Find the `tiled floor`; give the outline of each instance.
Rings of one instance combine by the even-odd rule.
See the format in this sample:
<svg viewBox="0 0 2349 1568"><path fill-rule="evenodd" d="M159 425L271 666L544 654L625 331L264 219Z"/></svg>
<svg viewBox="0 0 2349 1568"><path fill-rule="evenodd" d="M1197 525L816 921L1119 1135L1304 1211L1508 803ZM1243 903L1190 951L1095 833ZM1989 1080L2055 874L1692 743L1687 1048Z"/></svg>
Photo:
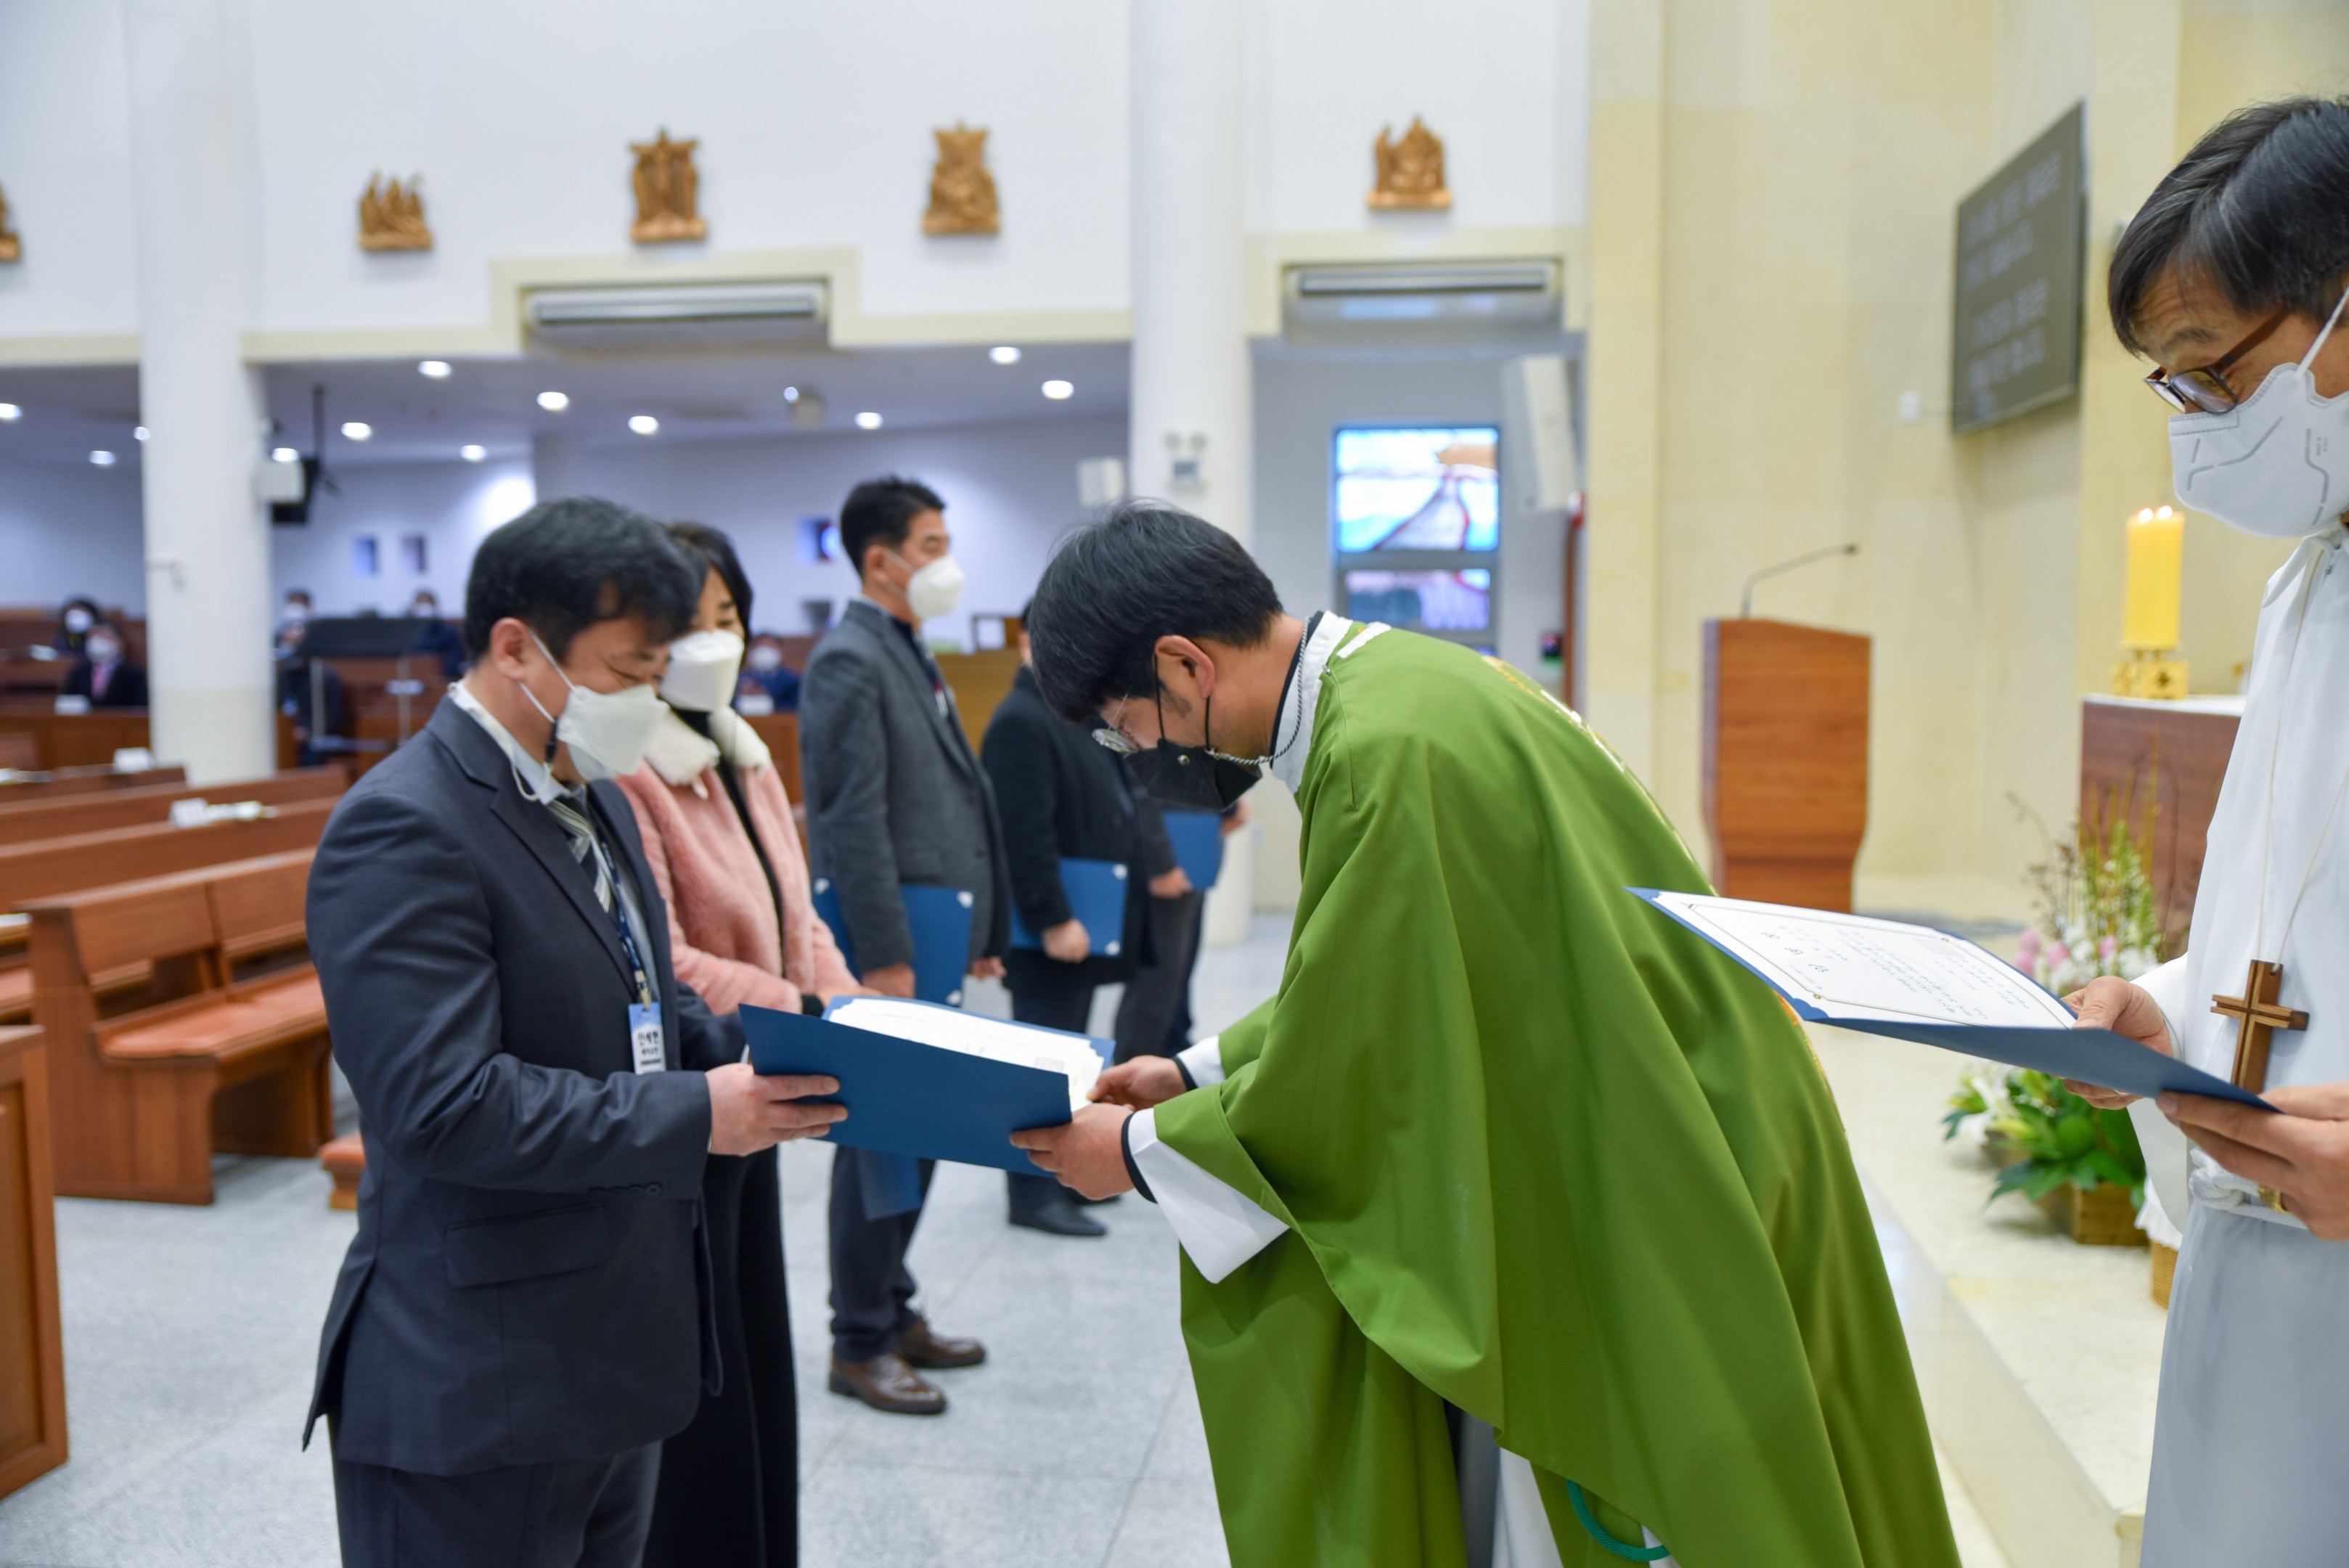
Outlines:
<svg viewBox="0 0 2349 1568"><path fill-rule="evenodd" d="M1132 1197L1103 1210L1110 1238L1079 1242L1011 1230L1003 1223L1001 1178L965 1167L942 1167L911 1260L934 1318L945 1331L983 1336L991 1353L986 1366L940 1375L954 1408L935 1421L883 1416L823 1392L827 1149L799 1144L784 1151L785 1230L802 1393L803 1560L813 1567L1214 1568L1226 1563L1203 1435L1176 1326L1175 1245L1156 1212ZM325 1208L326 1179L308 1162L246 1160L222 1166L219 1200L208 1210L64 1199L57 1211L73 1460L0 1504L0 1568L312 1568L336 1561L331 1482L324 1446L296 1447L319 1323L352 1222ZM1287 921L1261 917L1246 944L1207 952L1195 993L1203 1033L1235 1018L1278 985ZM1992 1552L1970 1541L1969 1568L2004 1568Z"/></svg>

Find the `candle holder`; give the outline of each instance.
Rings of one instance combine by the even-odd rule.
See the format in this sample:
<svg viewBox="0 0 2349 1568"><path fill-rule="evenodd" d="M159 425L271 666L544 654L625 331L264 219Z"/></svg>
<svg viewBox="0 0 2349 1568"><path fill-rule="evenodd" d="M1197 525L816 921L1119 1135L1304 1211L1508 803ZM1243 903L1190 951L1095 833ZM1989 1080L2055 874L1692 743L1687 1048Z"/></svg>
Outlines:
<svg viewBox="0 0 2349 1568"><path fill-rule="evenodd" d="M2176 650L2139 649L2130 650L2129 657L2115 666L2111 694L2124 697L2163 700L2182 699L2188 694L2188 665L2185 659L2169 656Z"/></svg>

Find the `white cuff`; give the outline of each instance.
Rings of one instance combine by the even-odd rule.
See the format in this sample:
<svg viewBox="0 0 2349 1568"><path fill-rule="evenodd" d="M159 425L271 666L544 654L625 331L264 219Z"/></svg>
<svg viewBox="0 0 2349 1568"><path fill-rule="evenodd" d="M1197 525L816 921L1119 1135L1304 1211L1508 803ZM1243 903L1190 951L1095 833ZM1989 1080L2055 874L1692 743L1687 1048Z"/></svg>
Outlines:
<svg viewBox="0 0 2349 1568"><path fill-rule="evenodd" d="M1285 1223L1155 1137L1154 1110L1143 1110L1133 1115L1126 1128L1129 1149L1152 1194L1195 1267L1210 1284L1220 1282L1287 1231Z"/></svg>
<svg viewBox="0 0 2349 1568"><path fill-rule="evenodd" d="M2185 992L2187 981L2187 957L2183 954L2140 976L2134 983L2148 993L2161 1009L2169 1031L2173 1051L2183 1059L2186 1053L2187 1034L2180 1025L2181 1018L2190 1016L2191 1011Z"/></svg>
<svg viewBox="0 0 2349 1568"><path fill-rule="evenodd" d="M1198 1042L1177 1054L1177 1058L1188 1072L1194 1084L1202 1086L1223 1082L1226 1076L1220 1054L1219 1034Z"/></svg>

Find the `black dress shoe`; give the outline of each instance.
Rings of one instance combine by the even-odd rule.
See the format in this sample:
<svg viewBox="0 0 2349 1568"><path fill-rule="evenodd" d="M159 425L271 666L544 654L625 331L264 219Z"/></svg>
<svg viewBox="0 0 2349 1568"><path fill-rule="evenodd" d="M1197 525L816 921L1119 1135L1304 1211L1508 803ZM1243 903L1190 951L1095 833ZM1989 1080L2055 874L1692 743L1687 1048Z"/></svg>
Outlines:
<svg viewBox="0 0 2349 1568"><path fill-rule="evenodd" d="M1103 1206L1119 1202L1122 1194L1113 1194L1102 1198L1091 1198L1072 1193L1073 1201L1081 1207L1090 1207Z"/></svg>
<svg viewBox="0 0 2349 1568"><path fill-rule="evenodd" d="M1104 1237L1108 1232L1104 1225L1082 1212L1071 1193L1061 1188L1032 1206L1012 1208L1009 1215L1010 1224L1068 1237Z"/></svg>
<svg viewBox="0 0 2349 1568"><path fill-rule="evenodd" d="M985 1361L987 1353L982 1344L975 1339L938 1335L924 1319L916 1319L912 1325L898 1334L898 1353L911 1366L926 1369L951 1369L977 1366Z"/></svg>
<svg viewBox="0 0 2349 1568"><path fill-rule="evenodd" d="M900 1354L886 1352L864 1361L852 1363L832 1358L828 1388L833 1394L853 1397L878 1411L916 1415L936 1415L947 1408L945 1393L920 1376Z"/></svg>

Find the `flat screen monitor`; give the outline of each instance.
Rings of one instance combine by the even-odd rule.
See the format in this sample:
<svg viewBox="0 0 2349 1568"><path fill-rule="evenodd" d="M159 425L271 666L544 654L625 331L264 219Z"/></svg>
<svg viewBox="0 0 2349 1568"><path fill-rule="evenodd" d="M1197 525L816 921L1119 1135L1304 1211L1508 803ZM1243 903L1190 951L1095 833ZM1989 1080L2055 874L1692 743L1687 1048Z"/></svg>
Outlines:
<svg viewBox="0 0 2349 1568"><path fill-rule="evenodd" d="M1342 556L1383 550L1490 552L1498 548L1497 427L1340 427L1335 431L1331 504L1335 551Z"/></svg>
<svg viewBox="0 0 2349 1568"><path fill-rule="evenodd" d="M1381 621L1406 628L1433 631L1481 631L1490 628L1492 572L1483 567L1456 570L1412 570L1348 569L1343 575L1347 615L1350 619Z"/></svg>

